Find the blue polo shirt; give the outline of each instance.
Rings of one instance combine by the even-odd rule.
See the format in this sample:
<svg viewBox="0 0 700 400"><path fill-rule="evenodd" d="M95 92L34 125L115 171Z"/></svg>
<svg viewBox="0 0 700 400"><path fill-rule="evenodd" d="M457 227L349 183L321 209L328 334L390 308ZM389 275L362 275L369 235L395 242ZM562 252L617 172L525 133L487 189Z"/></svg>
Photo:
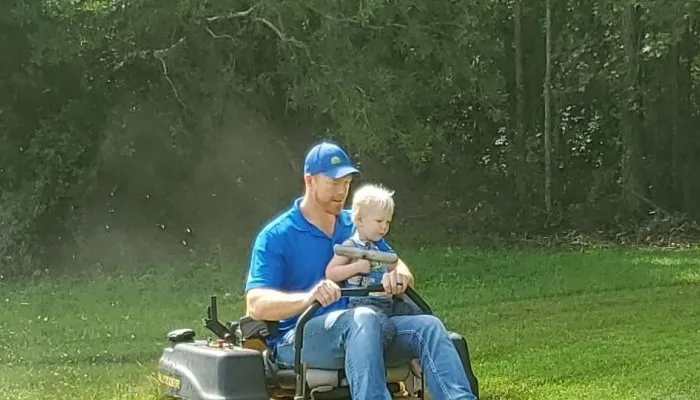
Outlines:
<svg viewBox="0 0 700 400"><path fill-rule="evenodd" d="M326 266L334 255L333 246L349 238L355 232L350 210L343 210L336 218L335 228L331 238L304 217L299 207L301 197L293 201L292 207L264 226L255 239L252 250L245 291L255 288L268 288L288 292L303 292L309 290L325 277ZM268 346L273 347L279 338L295 326L298 316L280 320L278 335L268 339ZM347 308L348 299L344 297L338 301L320 309L315 315L321 315L330 311ZM383 239L378 245L383 251L393 251Z"/></svg>

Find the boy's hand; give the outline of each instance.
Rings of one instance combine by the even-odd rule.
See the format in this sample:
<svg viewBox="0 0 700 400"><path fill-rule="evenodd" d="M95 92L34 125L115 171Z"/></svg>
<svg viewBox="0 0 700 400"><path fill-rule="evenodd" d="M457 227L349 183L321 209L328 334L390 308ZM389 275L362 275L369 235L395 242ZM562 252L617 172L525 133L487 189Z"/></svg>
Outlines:
<svg viewBox="0 0 700 400"><path fill-rule="evenodd" d="M370 272L372 266L370 261L364 259L360 259L359 261L358 259L358 270L360 273L367 274Z"/></svg>

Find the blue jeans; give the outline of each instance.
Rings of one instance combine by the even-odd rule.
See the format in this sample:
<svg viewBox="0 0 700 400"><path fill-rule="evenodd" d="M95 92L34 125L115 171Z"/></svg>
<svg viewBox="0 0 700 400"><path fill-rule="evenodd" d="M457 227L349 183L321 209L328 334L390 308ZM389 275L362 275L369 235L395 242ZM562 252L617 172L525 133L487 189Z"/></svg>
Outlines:
<svg viewBox="0 0 700 400"><path fill-rule="evenodd" d="M310 368L331 369L340 369L344 368L353 400L392 400L386 386L385 377L385 367L404 365L414 358L418 358L424 372L427 387L435 400L475 400L459 356L442 322L433 315L410 315L394 316L389 319L396 329L396 336L386 349L382 348L382 327L380 318L375 311L367 307L358 307L345 310L337 310L311 319L304 327L304 343L301 358ZM290 330L280 341L276 348L277 363L283 368L292 368L294 361L294 331Z"/></svg>
<svg viewBox="0 0 700 400"><path fill-rule="evenodd" d="M362 296L351 298L349 302L349 308L354 308L363 306L372 309L379 317L382 328L382 345L385 350L391 342L392 343L396 335L396 328L393 323L389 318L393 316L406 315L418 315L423 313L421 309L409 299L404 296L375 297L371 296Z"/></svg>

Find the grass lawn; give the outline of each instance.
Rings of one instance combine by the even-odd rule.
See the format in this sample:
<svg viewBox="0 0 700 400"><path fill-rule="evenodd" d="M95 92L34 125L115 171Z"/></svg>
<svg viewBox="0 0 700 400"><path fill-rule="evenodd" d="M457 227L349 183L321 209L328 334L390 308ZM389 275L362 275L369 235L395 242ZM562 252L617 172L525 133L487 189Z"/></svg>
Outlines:
<svg viewBox="0 0 700 400"><path fill-rule="evenodd" d="M490 253L450 250L429 250L405 255L418 277L418 289L452 330L463 333L469 340L484 399L522 400L527 399L700 399L700 252L604 251L545 254L533 252ZM195 328L199 335L209 335L201 323L210 294L218 294L221 319L233 319L242 312L242 268L205 265L197 268L177 267L171 270L145 272L137 277L113 277L97 275L75 282L40 281L22 284L0 281L0 399L157 399L153 376L167 330L186 326Z"/></svg>

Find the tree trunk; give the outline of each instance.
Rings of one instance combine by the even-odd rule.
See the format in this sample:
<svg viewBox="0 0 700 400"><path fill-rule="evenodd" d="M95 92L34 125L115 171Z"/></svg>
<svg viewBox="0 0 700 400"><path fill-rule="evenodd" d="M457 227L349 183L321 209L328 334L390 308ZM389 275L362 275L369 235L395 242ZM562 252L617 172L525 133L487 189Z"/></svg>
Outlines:
<svg viewBox="0 0 700 400"><path fill-rule="evenodd" d="M697 158L693 155L697 153L697 139L693 140L693 136L697 135L693 122L693 113L692 100L693 84L692 71L693 61L697 55L696 37L698 20L692 18L686 22L686 28L679 46L678 84L678 110L680 118L674 150L674 159L675 163L673 172L675 176L680 176L679 182L681 187L676 189L683 200L682 210L695 216L700 209L696 196L698 186L695 172L697 168Z"/></svg>
<svg viewBox="0 0 700 400"><path fill-rule="evenodd" d="M526 186L526 182L522 165L526 157L525 150L524 92L523 69L523 56L522 23L522 0L515 0L514 9L514 46L515 68L516 115L515 117L516 127L514 148L516 153L515 158L518 163L514 167L516 190L519 200L523 200Z"/></svg>
<svg viewBox="0 0 700 400"><path fill-rule="evenodd" d="M551 39L551 0L546 0L546 15L545 20L546 42L546 58L545 75L543 88L544 106L544 151L545 171L544 178L545 206L549 218L551 215L552 202L551 187L551 100Z"/></svg>
<svg viewBox="0 0 700 400"><path fill-rule="evenodd" d="M641 177L641 151L639 140L643 128L641 123L639 95L640 85L639 81L640 75L639 46L639 19L636 6L633 2L628 2L622 12L622 37L625 55L627 60L627 72L625 82L626 96L623 102L621 129L622 149L621 166L622 190L623 202L627 213L634 214L641 210L641 196L644 196L643 185Z"/></svg>
<svg viewBox="0 0 700 400"><path fill-rule="evenodd" d="M683 179L681 171L683 151L681 145L682 141L681 126L681 114L679 108L679 100L681 89L679 85L680 62L679 57L679 43L671 43L669 51L669 63L665 72L668 80L665 89L668 93L665 97L666 106L668 107L667 120L661 121L665 128L659 131L670 130L671 179L667 175L666 179L670 181L667 187L667 193L660 194L665 203L669 204L673 208L680 208L682 203Z"/></svg>

